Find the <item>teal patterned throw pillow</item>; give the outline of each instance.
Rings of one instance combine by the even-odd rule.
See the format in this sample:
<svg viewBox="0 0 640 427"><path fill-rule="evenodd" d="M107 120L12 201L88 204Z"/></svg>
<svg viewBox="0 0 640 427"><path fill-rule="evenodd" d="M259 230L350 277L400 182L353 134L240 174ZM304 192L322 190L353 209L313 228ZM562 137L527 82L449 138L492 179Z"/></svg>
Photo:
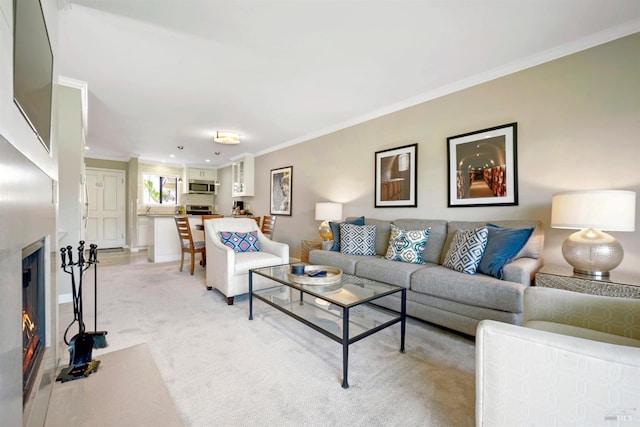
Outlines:
<svg viewBox="0 0 640 427"><path fill-rule="evenodd" d="M469 230L458 230L455 235L443 262L443 266L457 271L469 274L475 274L485 249L488 238L488 232L487 227L483 227Z"/></svg>
<svg viewBox="0 0 640 427"><path fill-rule="evenodd" d="M426 246L429 233L429 229L419 230L403 230L392 224L389 243L385 257L390 260L418 264L423 264L423 252Z"/></svg>
<svg viewBox="0 0 640 427"><path fill-rule="evenodd" d="M340 226L340 252L344 254L353 255L376 255L375 249L376 225L366 225L360 226L342 223Z"/></svg>

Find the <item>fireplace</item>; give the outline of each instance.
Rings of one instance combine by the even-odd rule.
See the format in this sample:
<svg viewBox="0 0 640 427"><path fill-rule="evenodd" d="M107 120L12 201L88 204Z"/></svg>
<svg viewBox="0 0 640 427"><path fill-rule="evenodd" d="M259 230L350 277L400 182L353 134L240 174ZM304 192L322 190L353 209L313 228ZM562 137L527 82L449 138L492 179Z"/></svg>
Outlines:
<svg viewBox="0 0 640 427"><path fill-rule="evenodd" d="M40 240L22 249L22 328L23 346L22 350L23 358L23 404L27 400L40 365L44 351L45 343L45 311L44 256L44 241Z"/></svg>

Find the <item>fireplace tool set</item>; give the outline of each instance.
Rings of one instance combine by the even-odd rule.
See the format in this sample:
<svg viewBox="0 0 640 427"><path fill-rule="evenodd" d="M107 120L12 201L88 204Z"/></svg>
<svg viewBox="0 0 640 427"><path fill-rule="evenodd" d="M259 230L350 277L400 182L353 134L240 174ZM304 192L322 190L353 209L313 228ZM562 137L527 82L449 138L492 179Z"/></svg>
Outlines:
<svg viewBox="0 0 640 427"><path fill-rule="evenodd" d="M65 382L80 378L86 377L97 370L101 361L92 359L92 349L106 347L106 331L97 331L97 245L90 244L88 260L85 260L85 252L84 241L79 241L77 261L74 262L72 247L60 248L62 263L61 267L63 271L71 276L72 294L74 318L65 331L64 340L68 346L70 354L70 362L68 367L64 368L57 377L57 381ZM83 274L93 265L94 267L94 331L86 331L83 316ZM78 333L67 341L67 334L72 325L78 322ZM76 283L76 268L78 273L78 283Z"/></svg>

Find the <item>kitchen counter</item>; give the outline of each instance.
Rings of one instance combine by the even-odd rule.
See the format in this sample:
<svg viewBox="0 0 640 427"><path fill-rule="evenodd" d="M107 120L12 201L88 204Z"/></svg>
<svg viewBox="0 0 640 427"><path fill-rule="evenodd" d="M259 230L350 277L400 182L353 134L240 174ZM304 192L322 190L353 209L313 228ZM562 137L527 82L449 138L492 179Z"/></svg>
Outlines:
<svg viewBox="0 0 640 427"><path fill-rule="evenodd" d="M150 221L149 228L149 239L147 251L149 261L154 262L166 262L179 260L181 256L181 245L173 215L147 215Z"/></svg>
<svg viewBox="0 0 640 427"><path fill-rule="evenodd" d="M181 214L140 214L140 213L136 216L143 217L166 217L185 216L199 218L201 217L201 215Z"/></svg>
<svg viewBox="0 0 640 427"><path fill-rule="evenodd" d="M149 227L147 253L149 262L167 262L180 260L181 256L181 244L174 219L175 214L166 215L160 214L145 215L139 215L149 218ZM204 240L203 232L196 229L196 225L201 224L201 215L187 215L189 218L191 229L194 241Z"/></svg>

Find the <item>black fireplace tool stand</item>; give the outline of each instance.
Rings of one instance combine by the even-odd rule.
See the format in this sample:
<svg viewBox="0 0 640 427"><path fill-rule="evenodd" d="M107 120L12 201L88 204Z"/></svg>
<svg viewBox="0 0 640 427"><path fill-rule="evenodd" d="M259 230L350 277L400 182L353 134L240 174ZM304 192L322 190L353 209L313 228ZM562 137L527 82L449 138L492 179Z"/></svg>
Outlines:
<svg viewBox="0 0 640 427"><path fill-rule="evenodd" d="M89 258L85 260L84 251L84 241L79 241L77 262L73 261L73 254L71 245L61 249L62 270L71 276L74 318L65 331L64 340L68 346L70 354L70 361L69 366L62 369L55 381L65 382L86 377L97 371L100 361L92 359L92 350L94 346L94 337L92 333L86 332L83 317L82 280L85 271L91 267L97 268L97 245L91 243L89 251ZM72 325L78 322L78 333L68 341L67 334ZM78 273L78 283L76 287L76 268Z"/></svg>

